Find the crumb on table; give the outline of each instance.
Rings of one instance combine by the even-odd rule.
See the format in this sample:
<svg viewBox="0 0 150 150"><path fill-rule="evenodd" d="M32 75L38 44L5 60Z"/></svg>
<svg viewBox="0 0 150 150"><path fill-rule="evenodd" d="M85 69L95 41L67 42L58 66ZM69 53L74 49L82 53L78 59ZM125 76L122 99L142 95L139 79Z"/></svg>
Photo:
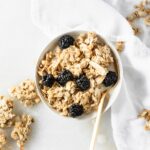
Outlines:
<svg viewBox="0 0 150 150"><path fill-rule="evenodd" d="M125 43L122 41L117 41L115 45L118 52L122 52L125 46Z"/></svg>
<svg viewBox="0 0 150 150"><path fill-rule="evenodd" d="M145 119L146 121L145 128L144 126L145 130L150 130L150 110L144 109L139 115L139 117Z"/></svg>

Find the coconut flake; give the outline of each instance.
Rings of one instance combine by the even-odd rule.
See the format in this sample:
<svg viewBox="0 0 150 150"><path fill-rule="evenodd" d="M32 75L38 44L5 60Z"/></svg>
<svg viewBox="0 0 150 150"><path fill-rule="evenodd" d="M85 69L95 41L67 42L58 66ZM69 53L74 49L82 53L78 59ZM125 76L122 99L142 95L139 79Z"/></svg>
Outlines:
<svg viewBox="0 0 150 150"><path fill-rule="evenodd" d="M100 75L105 76L107 74L107 70L105 68L98 64L92 61L90 61L89 63L95 70L96 68L96 70Z"/></svg>

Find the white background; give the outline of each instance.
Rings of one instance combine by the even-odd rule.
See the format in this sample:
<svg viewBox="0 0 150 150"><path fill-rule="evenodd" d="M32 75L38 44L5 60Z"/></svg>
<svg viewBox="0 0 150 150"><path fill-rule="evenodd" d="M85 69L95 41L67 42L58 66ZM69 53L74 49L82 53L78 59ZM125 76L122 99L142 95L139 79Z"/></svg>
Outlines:
<svg viewBox="0 0 150 150"><path fill-rule="evenodd" d="M0 95L8 95L8 89L12 86L16 84L25 79L30 78L34 79L34 70L37 59L43 48L47 45L49 41L48 37L43 34L38 28L33 25L31 20L30 13L30 0L0 0ZM16 107L18 113L26 112L33 115L35 119L35 122L33 126L33 130L30 138L25 147L25 150L88 150L89 145L92 132L93 125L92 121L87 122L73 121L68 120L53 114L41 103L37 107L29 108L25 110L23 106L17 103ZM110 112L107 112L104 116L102 122L101 129L97 144L97 149L106 150L116 150L112 138L110 122ZM10 143L9 146L15 146L15 144ZM12 147L13 150L17 149L16 147Z"/></svg>

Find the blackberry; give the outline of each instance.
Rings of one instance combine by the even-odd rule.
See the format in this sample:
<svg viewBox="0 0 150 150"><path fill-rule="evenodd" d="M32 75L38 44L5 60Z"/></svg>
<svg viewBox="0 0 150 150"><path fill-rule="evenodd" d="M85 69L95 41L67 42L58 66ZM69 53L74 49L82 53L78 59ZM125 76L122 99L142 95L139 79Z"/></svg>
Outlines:
<svg viewBox="0 0 150 150"><path fill-rule="evenodd" d="M106 76L103 82L103 84L107 87L112 85L116 83L118 79L117 74L115 72L111 71L109 71Z"/></svg>
<svg viewBox="0 0 150 150"><path fill-rule="evenodd" d="M90 82L88 78L84 75L80 75L76 80L77 87L82 91L84 91L90 88Z"/></svg>
<svg viewBox="0 0 150 150"><path fill-rule="evenodd" d="M45 74L42 78L42 81L43 85L48 87L52 87L53 83L54 85L55 79L52 74L48 74L46 76Z"/></svg>
<svg viewBox="0 0 150 150"><path fill-rule="evenodd" d="M82 105L77 104L73 104L69 107L68 111L70 116L74 118L78 116L81 116L83 114L84 110Z"/></svg>
<svg viewBox="0 0 150 150"><path fill-rule="evenodd" d="M65 86L65 84L69 81L73 80L73 74L68 70L63 70L59 75L56 80L61 86Z"/></svg>
<svg viewBox="0 0 150 150"><path fill-rule="evenodd" d="M69 35L65 35L63 36L62 36L59 40L58 44L61 49L63 49L67 48L71 45L73 45L74 41L75 41L73 37Z"/></svg>

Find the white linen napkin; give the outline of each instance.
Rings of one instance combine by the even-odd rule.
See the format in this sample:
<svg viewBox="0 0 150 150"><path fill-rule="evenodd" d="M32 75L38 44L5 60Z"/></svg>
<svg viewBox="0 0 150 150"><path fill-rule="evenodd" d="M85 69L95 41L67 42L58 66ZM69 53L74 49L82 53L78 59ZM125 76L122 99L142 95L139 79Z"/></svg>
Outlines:
<svg viewBox="0 0 150 150"><path fill-rule="evenodd" d="M121 55L123 65L124 73L124 80L120 94L115 102L112 107L111 112L111 119L113 132L113 136L118 150L150 150L150 141L149 143L150 134L148 131L144 131L144 121L137 118L138 113L144 108L150 108L150 92L147 91L150 90L150 82L149 77L150 69L150 49L145 46L138 38L134 36L131 28L127 21L114 9L102 1L98 0L32 0L32 18L34 23L46 34L51 38L65 32L78 29L81 30L88 30L95 31L102 35L111 41L122 40L126 42L126 46L124 51ZM119 6L126 6L120 1L114 0L113 2L119 3Z"/></svg>
<svg viewBox="0 0 150 150"><path fill-rule="evenodd" d="M149 140L150 136L150 132L146 131L143 129L144 125L144 121L140 119L137 118L138 115L142 110L144 108L150 109L150 100L149 102L150 94L150 83L149 79L150 67L149 69L150 61L150 50L141 43L138 38L132 38L131 41L126 42L126 47L124 52L121 57L122 58L124 73L124 81L121 92L112 108L111 112L113 133L114 139L118 150L149 150L150 148L150 142Z"/></svg>
<svg viewBox="0 0 150 150"><path fill-rule="evenodd" d="M61 33L76 29L89 30L95 30L99 31L102 35L108 36L112 35L117 37L122 35L128 37L130 33L130 35L132 35L132 31L129 25L126 20L124 20L120 14L111 7L107 5L103 2L98 0L62 0L61 1L57 0L32 0L32 5L31 12L33 23L37 25L41 30L51 38Z"/></svg>

